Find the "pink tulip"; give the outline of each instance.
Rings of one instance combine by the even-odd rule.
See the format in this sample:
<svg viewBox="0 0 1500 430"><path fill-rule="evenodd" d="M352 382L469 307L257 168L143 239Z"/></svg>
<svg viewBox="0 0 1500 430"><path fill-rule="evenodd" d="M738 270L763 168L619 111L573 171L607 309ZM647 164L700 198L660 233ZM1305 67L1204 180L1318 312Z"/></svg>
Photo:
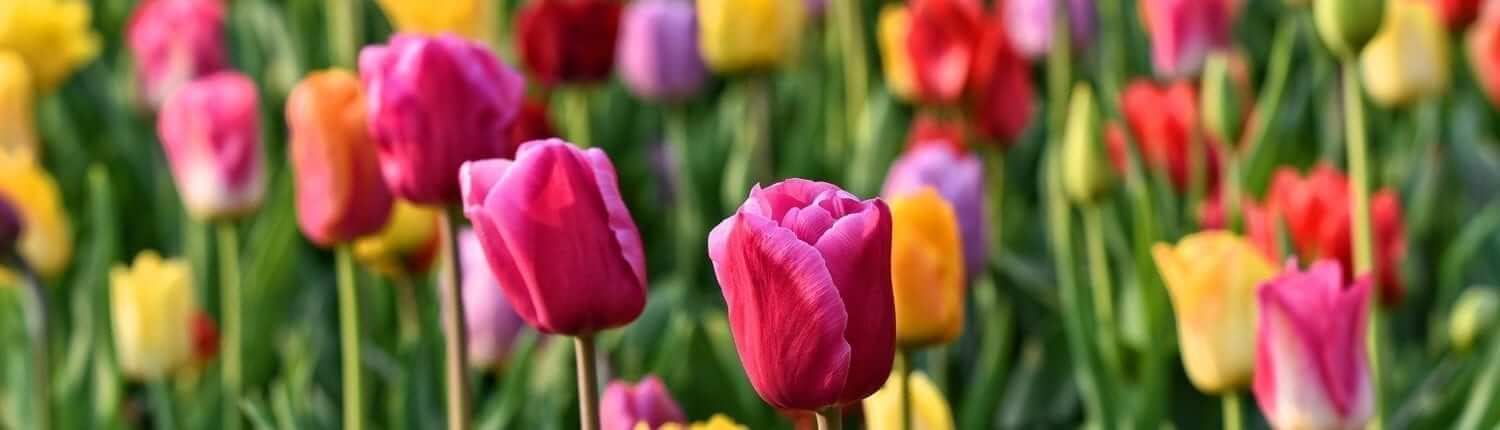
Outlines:
<svg viewBox="0 0 1500 430"><path fill-rule="evenodd" d="M360 54L360 74L365 86L371 133L377 145L383 176L397 197L423 204L445 204L457 201L460 193L457 172L460 165L471 160L512 157L516 149L507 138L510 126L521 106L524 94L524 80L518 72L503 64L484 46L454 35L430 36L397 34L388 45L367 46Z"/></svg>
<svg viewBox="0 0 1500 430"><path fill-rule="evenodd" d="M286 117L290 135L289 149L294 175L299 228L310 240L322 246L332 246L381 231L389 217L393 199L381 176L373 142L369 137L362 92L358 78L348 71L332 70L311 73L289 93L286 104Z"/></svg>
<svg viewBox="0 0 1500 430"><path fill-rule="evenodd" d="M506 298L499 283L490 268L477 235L471 230L466 229L459 232L458 237L460 260L460 268L463 272L462 283L462 299L467 337L467 355L471 367L483 369L496 367L503 363L518 335L525 326Z"/></svg>
<svg viewBox="0 0 1500 430"><path fill-rule="evenodd" d="M224 34L225 5L219 0L148 0L140 5L132 15L126 29L128 45L135 59L135 69L143 95L151 108L159 107L172 92L194 79L227 68Z"/></svg>
<svg viewBox="0 0 1500 430"><path fill-rule="evenodd" d="M1150 37L1153 61L1158 76L1171 79L1191 77L1199 72L1208 53L1212 50L1225 47L1230 41L1236 1L1231 0L1143 0L1140 4L1142 17Z"/></svg>
<svg viewBox="0 0 1500 430"><path fill-rule="evenodd" d="M217 219L237 216L254 210L261 204L266 186L264 155L261 148L256 87L247 76L234 72L219 72L189 83L168 98L158 117L157 130L185 206L191 215L200 219Z"/></svg>
<svg viewBox="0 0 1500 430"><path fill-rule="evenodd" d="M831 184L792 178L764 189L757 185L735 215L724 220L710 233L708 250L728 308L731 329L741 361L754 388L764 400L776 408L809 410L856 402L876 391L889 375L894 355L895 325L891 278L891 210L878 198L863 201Z"/></svg>
<svg viewBox="0 0 1500 430"><path fill-rule="evenodd" d="M491 269L509 301L524 320L543 332L579 336L621 326L634 320L644 310L646 281L645 258L639 233L620 195L613 165L604 152L598 149L582 150L566 142L554 139L523 143L514 160L494 159L464 163L460 172L465 213L474 226Z"/></svg>
<svg viewBox="0 0 1500 430"><path fill-rule="evenodd" d="M1287 429L1362 429L1372 413L1373 393L1365 344L1371 289L1369 278L1362 278L1347 286L1343 284L1342 271L1337 262L1327 260L1316 263L1305 272L1298 272L1294 259L1280 276L1263 284L1258 292L1259 316L1254 391L1260 407L1273 427Z"/></svg>
<svg viewBox="0 0 1500 430"><path fill-rule="evenodd" d="M613 381L605 388L600 405L601 426L603 430L631 430L636 429L637 424L644 424L650 429L655 429L667 423L686 423L686 417L658 377L648 376L634 385L621 381Z"/></svg>

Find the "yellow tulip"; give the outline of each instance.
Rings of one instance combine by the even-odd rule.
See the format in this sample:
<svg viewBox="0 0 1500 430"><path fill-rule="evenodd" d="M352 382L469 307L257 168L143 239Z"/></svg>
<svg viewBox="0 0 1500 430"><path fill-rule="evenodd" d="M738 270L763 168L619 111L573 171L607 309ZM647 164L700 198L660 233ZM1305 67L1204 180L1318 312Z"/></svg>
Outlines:
<svg viewBox="0 0 1500 430"><path fill-rule="evenodd" d="M1371 99L1385 107L1402 107L1441 94L1448 88L1450 78L1448 33L1429 2L1409 1L1389 1L1381 29L1364 49L1360 57L1363 80Z"/></svg>
<svg viewBox="0 0 1500 430"><path fill-rule="evenodd" d="M913 92L913 73L911 59L907 46L907 40L910 29L910 13L906 5L885 5L879 14L878 29L879 46L887 85L893 94L905 100L911 100Z"/></svg>
<svg viewBox="0 0 1500 430"><path fill-rule="evenodd" d="M0 50L0 152L15 156L30 158L36 153L37 142L33 120L33 85L31 75L20 55L10 51Z"/></svg>
<svg viewBox="0 0 1500 430"><path fill-rule="evenodd" d="M438 250L438 232L440 212L436 209L420 206L398 199L392 207L392 213L385 226L378 233L357 239L353 246L354 257L375 272L388 277L400 277L426 272Z"/></svg>
<svg viewBox="0 0 1500 430"><path fill-rule="evenodd" d="M49 174L27 157L0 152L0 186L0 193L18 209L23 220L24 228L18 246L20 254L43 277L55 277L65 270L71 258L73 236L57 185ZM9 284L15 281L14 274L0 270L0 284Z"/></svg>
<svg viewBox="0 0 1500 430"><path fill-rule="evenodd" d="M131 267L117 266L111 271L111 312L116 350L119 363L124 374L136 380L151 381L167 376L189 364L192 354L191 322L197 306L191 271L185 262L180 260L164 260L153 251L145 251L137 256Z"/></svg>
<svg viewBox="0 0 1500 430"><path fill-rule="evenodd" d="M699 0L697 4L700 30L699 39L704 60L711 69L728 73L773 68L792 59L800 42L806 13L803 0Z"/></svg>
<svg viewBox="0 0 1500 430"><path fill-rule="evenodd" d="M1255 292L1258 285L1276 274L1274 265L1248 241L1231 233L1223 231L1208 231L1188 235L1175 246L1159 243L1153 247L1153 256L1170 295L1176 315L1182 358L1191 382L1203 393L1217 394L1239 389L1250 381L1255 362L1256 317Z"/></svg>
<svg viewBox="0 0 1500 430"><path fill-rule="evenodd" d="M677 423L667 423L660 426L655 430L748 430L748 428L739 424L723 414L715 414L708 420L685 425ZM646 423L642 422L637 424L634 430L652 430Z"/></svg>
<svg viewBox="0 0 1500 430"><path fill-rule="evenodd" d="M77 68L93 59L100 51L99 37L89 27L90 9L85 2L78 0L0 0L0 50L10 50L16 52L25 60L39 90L46 91L56 87Z"/></svg>
<svg viewBox="0 0 1500 430"><path fill-rule="evenodd" d="M965 284L963 252L956 218L950 204L929 186L917 191L889 199L892 221L892 260L891 269L897 331L897 343L903 347L918 347L947 343L958 336L963 327Z"/></svg>
<svg viewBox="0 0 1500 430"><path fill-rule="evenodd" d="M442 1L418 0L379 0L378 3L398 31L432 34L451 32L476 40L487 42L492 40L495 27L495 0L446 0Z"/></svg>
<svg viewBox="0 0 1500 430"><path fill-rule="evenodd" d="M919 371L911 374L911 409L914 415L911 428L915 430L952 430L954 426L951 409L947 401L931 380L923 373ZM902 382L898 373L893 373L878 391L863 401L867 430L899 430L903 428L902 403Z"/></svg>

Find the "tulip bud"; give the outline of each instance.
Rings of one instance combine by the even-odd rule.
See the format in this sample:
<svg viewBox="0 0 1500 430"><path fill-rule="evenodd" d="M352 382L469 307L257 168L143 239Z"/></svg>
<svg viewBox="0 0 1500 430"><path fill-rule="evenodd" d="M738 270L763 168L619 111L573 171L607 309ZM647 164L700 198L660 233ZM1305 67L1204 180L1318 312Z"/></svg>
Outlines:
<svg viewBox="0 0 1500 430"><path fill-rule="evenodd" d="M911 15L908 8L901 4L891 4L882 7L878 21L878 38L886 84L891 92L901 99L910 101L914 96L914 74L911 54L906 44L911 30Z"/></svg>
<svg viewBox="0 0 1500 430"><path fill-rule="evenodd" d="M1104 199L1114 186L1114 175L1110 168L1107 149L1103 146L1100 115L1093 99L1092 91L1086 84L1078 84L1073 90L1070 102L1060 155L1064 191L1075 203L1087 205L1096 203Z"/></svg>
<svg viewBox="0 0 1500 430"><path fill-rule="evenodd" d="M660 426L655 430L749 430L748 427L739 424L723 414L716 414L706 421L695 422L690 425L686 425L675 423L667 423ZM632 430L652 430L649 426L644 423L638 423Z"/></svg>
<svg viewBox="0 0 1500 430"><path fill-rule="evenodd" d="M699 0L698 4L699 42L703 57L708 67L722 73L728 73L772 69L792 60L800 44L806 17L802 0Z"/></svg>
<svg viewBox="0 0 1500 430"><path fill-rule="evenodd" d="M462 272L462 301L464 308L468 359L471 367L479 369L493 369L503 364L524 324L502 292L502 288L489 266L478 238L472 230L466 229L458 232L459 265Z"/></svg>
<svg viewBox="0 0 1500 430"><path fill-rule="evenodd" d="M925 187L889 199L892 221L892 249L891 276L896 315L897 343L906 349L944 344L953 340L962 332L966 281L964 269L963 250L956 217L951 206L932 187Z"/></svg>
<svg viewBox="0 0 1500 430"><path fill-rule="evenodd" d="M895 351L895 323L892 293L892 215L880 199L861 200L831 184L791 178L766 188L754 187L738 211L715 227L709 235L708 252L727 305L731 332L751 385L766 402L780 409L811 410L858 401L878 390L890 373Z"/></svg>
<svg viewBox="0 0 1500 430"><path fill-rule="evenodd" d="M1163 173L1177 192L1184 193L1190 188L1194 170L1204 159L1195 159L1194 154L1201 154L1206 158L1206 189L1216 189L1220 170L1220 156L1216 148L1217 144L1198 136L1200 115L1198 106L1199 98L1191 83L1182 81L1166 86L1159 86L1147 80L1138 80L1128 85L1121 97L1122 110L1146 168ZM1123 171L1125 150L1123 136L1116 136L1115 158L1118 170ZM1201 152L1194 151L1193 145L1202 145ZM1231 62L1230 75L1235 76L1234 67ZM1240 86L1245 93L1249 88Z"/></svg>
<svg viewBox="0 0 1500 430"><path fill-rule="evenodd" d="M910 375L910 403L913 416L910 420L911 426L902 426L907 421L902 414L903 381L899 372L893 372L879 391L867 398L863 402L867 430L901 430L907 428L930 430L953 430L955 427L950 406L942 393L924 372L916 371Z"/></svg>
<svg viewBox="0 0 1500 430"><path fill-rule="evenodd" d="M385 181L397 197L421 204L448 204L459 200L458 168L465 161L513 156L516 149L508 144L509 129L522 103L525 85L522 76L501 63L482 45L452 35L432 37L398 34L386 45L367 46L360 53L360 73L365 89L371 134L376 143Z"/></svg>
<svg viewBox="0 0 1500 430"><path fill-rule="evenodd" d="M1479 19L1466 38L1468 58L1473 71L1474 77L1493 105L1500 105L1500 2L1486 2Z"/></svg>
<svg viewBox="0 0 1500 430"><path fill-rule="evenodd" d="M532 77L546 85L601 81L608 78L615 60L616 39L619 26L622 6L620 2L613 0L533 0L517 12L516 33L517 53Z"/></svg>
<svg viewBox="0 0 1500 430"><path fill-rule="evenodd" d="M43 278L56 278L67 268L72 256L73 235L56 181L32 159L4 154L0 155L0 189L0 199L8 201L19 217L19 223L25 228L20 233L16 245L17 251ZM16 279L12 273L0 267L0 284L6 284Z"/></svg>
<svg viewBox="0 0 1500 430"><path fill-rule="evenodd" d="M1250 382L1254 366L1256 317L1254 296L1256 287L1276 274L1273 264L1246 240L1226 231L1207 231L1188 235L1175 246L1157 243L1152 250L1155 261L1172 301L1176 317L1183 363L1194 386L1204 393L1219 394L1238 390Z"/></svg>
<svg viewBox="0 0 1500 430"><path fill-rule="evenodd" d="M424 0L378 0L379 6L390 19L396 31L434 35L445 33L455 33L475 41L487 41L493 38L492 34L495 28L496 0L446 0L435 2Z"/></svg>
<svg viewBox="0 0 1500 430"><path fill-rule="evenodd" d="M1453 309L1448 322L1448 328L1450 339L1454 348L1462 353L1471 350L1476 340L1483 339L1483 336L1493 332L1496 326L1497 314L1500 310L1500 296L1494 288L1479 287L1468 289L1460 296Z"/></svg>
<svg viewBox="0 0 1500 430"><path fill-rule="evenodd" d="M620 195L613 165L601 149L582 150L562 140L531 141L521 147L515 160L495 159L465 163L460 172L465 213L472 222L496 278L521 317L530 325L546 333L582 335L625 325L638 317L644 307L646 280L644 253L638 231Z"/></svg>
<svg viewBox="0 0 1500 430"><path fill-rule="evenodd" d="M20 212L6 197L0 196L0 257L9 255L16 251L16 246L23 233L25 228L24 221Z"/></svg>
<svg viewBox="0 0 1500 430"><path fill-rule="evenodd" d="M1352 58L1360 52L1381 27L1386 8L1385 3L1392 0L1314 0L1313 5L1314 21L1319 35L1327 47L1340 57Z"/></svg>
<svg viewBox="0 0 1500 430"><path fill-rule="evenodd" d="M87 2L64 0L8 0L0 3L0 51L12 51L24 58L38 92L48 92L57 87L78 68L93 60L99 53L101 45L97 34L92 32L90 24L90 8Z"/></svg>
<svg viewBox="0 0 1500 430"><path fill-rule="evenodd" d="M11 51L0 50L0 153L6 153L10 156L30 158L34 158L39 149L37 137L34 126L34 83L22 57Z"/></svg>
<svg viewBox="0 0 1500 430"><path fill-rule="evenodd" d="M1461 31L1474 21L1480 11L1482 3L1487 3L1480 0L1427 0L1431 1L1444 26L1451 31Z"/></svg>
<svg viewBox="0 0 1500 430"><path fill-rule="evenodd" d="M136 8L126 29L128 45L135 60L135 70L142 95L150 107L158 109L172 93L189 82L225 69L228 65L224 35L225 8L221 0L148 0Z"/></svg>
<svg viewBox="0 0 1500 430"><path fill-rule="evenodd" d="M911 21L906 43L912 66L916 99L926 103L943 104L958 101L970 79L972 68L976 66L981 34L994 45L990 50L1003 50L1006 56L1020 58L1011 51L1004 31L997 24L985 25L981 7L976 0L913 0L910 4ZM988 79L988 74L975 77Z"/></svg>
<svg viewBox="0 0 1500 430"><path fill-rule="evenodd" d="M352 246L355 258L374 272L389 277L407 277L426 273L435 259L439 248L439 227L441 213L439 209L415 205L403 200L396 200L390 210L389 218L384 227L377 233L357 239Z"/></svg>
<svg viewBox="0 0 1500 430"><path fill-rule="evenodd" d="M1151 40L1153 63L1158 76L1169 79L1190 77L1196 75L1202 67L1206 56L1212 51L1227 46L1230 40L1235 8L1231 0L1143 0L1140 4L1142 18Z"/></svg>
<svg viewBox="0 0 1500 430"><path fill-rule="evenodd" d="M707 80L707 72L698 45L698 28L696 12L690 2L679 0L645 0L632 3L624 12L618 49L618 67L622 81L638 97L652 101L681 101L698 93Z"/></svg>
<svg viewBox="0 0 1500 430"><path fill-rule="evenodd" d="M1274 429L1361 429L1372 415L1374 400L1366 344L1369 310L1370 283L1367 277L1345 286L1338 263L1327 261L1316 263L1305 272L1299 272L1293 260L1282 274L1262 285L1257 294L1259 308L1254 393L1263 414Z"/></svg>
<svg viewBox="0 0 1500 430"><path fill-rule="evenodd" d="M686 423L686 417L660 379L655 376L647 376L634 385L621 381L610 382L604 391L600 401L600 422L602 430L632 430L639 424L644 424L649 429L656 429L668 423Z"/></svg>
<svg viewBox="0 0 1500 430"><path fill-rule="evenodd" d="M191 272L186 262L179 260L164 260L152 251L145 251L137 256L131 266L116 266L110 273L110 298L113 333L118 362L123 373L130 378L141 381L158 381L189 364L193 345L190 327L198 308Z"/></svg>
<svg viewBox="0 0 1500 430"><path fill-rule="evenodd" d="M157 122L157 130L184 204L191 215L199 220L212 220L232 218L251 212L259 207L265 194L266 183L259 131L259 109L255 84L247 76L233 72L221 72L191 82L172 94L163 106Z"/></svg>
<svg viewBox="0 0 1500 430"><path fill-rule="evenodd" d="M1029 64L1011 47L1000 15L995 15L986 19L978 40L973 62L967 76L970 95L969 114L978 132L999 145L1008 146L1014 144L1031 119L1034 109ZM947 1L965 1L961 0L942 0Z"/></svg>
<svg viewBox="0 0 1500 430"><path fill-rule="evenodd" d="M1237 84L1231 75L1230 55L1221 53L1210 55L1205 64L1201 86L1202 91L1200 103L1204 130L1212 136L1222 142L1235 142L1239 139L1245 115L1242 109L1251 95L1240 92L1243 88Z"/></svg>
<svg viewBox="0 0 1500 430"><path fill-rule="evenodd" d="M299 226L307 237L319 245L330 246L376 232L386 224L393 198L380 175L374 144L368 134L364 100L358 78L346 71L333 70L311 74L289 94L287 102L287 124L291 131L290 148L295 180Z"/></svg>
<svg viewBox="0 0 1500 430"><path fill-rule="evenodd" d="M934 188L951 207L957 218L963 245L964 272L970 280L984 271L988 260L989 219L985 213L983 164L973 153L956 151L945 145L924 145L913 147L893 162L883 188L882 195L888 198L904 195L929 187Z"/></svg>
<svg viewBox="0 0 1500 430"><path fill-rule="evenodd" d="M1385 15L1385 23L1361 54L1361 70L1366 89L1374 102L1387 108L1408 106L1421 100L1438 96L1448 88L1450 78L1447 35L1430 5L1423 2L1400 0L1390 2Z"/></svg>

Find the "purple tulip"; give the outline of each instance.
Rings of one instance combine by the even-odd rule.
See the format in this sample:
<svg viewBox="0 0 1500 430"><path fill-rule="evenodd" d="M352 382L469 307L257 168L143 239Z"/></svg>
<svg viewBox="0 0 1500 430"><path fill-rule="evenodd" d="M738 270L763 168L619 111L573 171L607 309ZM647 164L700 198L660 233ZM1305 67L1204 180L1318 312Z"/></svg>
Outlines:
<svg viewBox="0 0 1500 430"><path fill-rule="evenodd" d="M259 207L265 194L266 178L259 132L259 113L257 89L249 77L236 72L219 72L188 83L169 97L163 105L157 121L157 131L184 204L190 214L199 219L221 219L245 214Z"/></svg>
<svg viewBox="0 0 1500 430"><path fill-rule="evenodd" d="M651 101L678 101L695 95L707 80L708 73L697 44L698 30L695 11L691 2L682 0L640 0L629 5L624 13L617 51L618 70L625 85L637 96Z"/></svg>
<svg viewBox="0 0 1500 430"><path fill-rule="evenodd" d="M897 159L890 168L882 193L883 197L890 198L930 186L936 189L941 196L951 204L959 221L964 250L965 270L970 278L983 271L987 260L989 227L984 204L984 179L982 162L971 153L960 153L945 145L917 145Z"/></svg>
<svg viewBox="0 0 1500 430"><path fill-rule="evenodd" d="M1045 56L1051 48L1054 28L1053 16L1060 0L1007 0L1003 4L1007 34L1012 46L1025 57L1034 60ZM1085 50L1092 45L1095 35L1097 18L1094 0L1068 0L1070 47L1077 51Z"/></svg>
<svg viewBox="0 0 1500 430"><path fill-rule="evenodd" d="M462 283L462 301L464 305L467 336L467 352L471 368L492 368L503 364L517 336L523 327L523 323L504 295L500 285L493 274L483 252L479 239L472 230L464 229L458 234L460 261L460 267L463 272Z"/></svg>
<svg viewBox="0 0 1500 430"><path fill-rule="evenodd" d="M385 181L398 197L422 204L447 204L459 200L458 169L465 161L512 157L516 151L508 139L510 126L521 107L525 89L524 78L513 69L501 63L486 47L454 35L430 36L398 34L388 44L365 47L360 54L360 74L365 86L371 136L375 140Z"/></svg>
<svg viewBox="0 0 1500 430"><path fill-rule="evenodd" d="M600 405L601 426L603 430L634 430L638 424L646 424L647 428L654 429L668 423L686 423L686 416L658 377L649 375L633 385L622 381L615 381L608 384L604 391Z"/></svg>
<svg viewBox="0 0 1500 430"><path fill-rule="evenodd" d="M10 253L15 252L17 244L21 236L25 226L19 209L12 204L7 198L0 196L0 257L3 257Z"/></svg>
<svg viewBox="0 0 1500 430"><path fill-rule="evenodd" d="M1365 343L1371 292L1370 279L1364 276L1346 287L1340 265L1332 260L1315 263L1307 272L1299 272L1293 259L1281 275L1263 284L1258 292L1259 314L1254 392L1262 411L1274 428L1361 429L1372 414L1374 393L1370 377Z"/></svg>

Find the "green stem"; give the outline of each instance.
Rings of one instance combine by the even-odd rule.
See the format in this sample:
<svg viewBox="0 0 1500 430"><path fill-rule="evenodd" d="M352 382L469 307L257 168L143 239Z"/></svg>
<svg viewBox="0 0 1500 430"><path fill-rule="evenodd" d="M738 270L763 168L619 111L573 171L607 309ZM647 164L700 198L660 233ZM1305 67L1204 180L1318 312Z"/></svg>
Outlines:
<svg viewBox="0 0 1500 430"><path fill-rule="evenodd" d="M1223 430L1239 430L1243 429L1243 414L1241 404L1240 395L1238 391L1229 391L1221 396L1223 411Z"/></svg>
<svg viewBox="0 0 1500 430"><path fill-rule="evenodd" d="M11 253L10 264L21 275L24 285L22 298L25 325L30 342L32 373L34 378L32 390L27 396L32 407L32 423L39 429L50 429L50 418L49 405L51 398L49 360L49 322L48 302L44 284L37 274L23 257L15 253Z"/></svg>
<svg viewBox="0 0 1500 430"><path fill-rule="evenodd" d="M700 236L702 224L697 197L697 191L694 186L697 177L693 169L692 147L688 136L686 114L681 107L675 106L667 110L665 119L667 140L674 153L671 159L675 161L677 175L674 193L674 208L676 215L677 248L676 253L680 275L686 285L691 285L697 280L697 269L701 260L702 240Z"/></svg>
<svg viewBox="0 0 1500 430"><path fill-rule="evenodd" d="M816 420L818 430L842 430L842 414L840 410L837 406L830 406L818 410Z"/></svg>
<svg viewBox="0 0 1500 430"><path fill-rule="evenodd" d="M220 286L221 310L224 327L221 349L223 356L222 378L224 393L223 425L225 430L238 430L242 423L239 410L242 394L242 345L243 341L242 294L236 226L230 220L217 224L218 248L220 271Z"/></svg>
<svg viewBox="0 0 1500 430"><path fill-rule="evenodd" d="M912 415L912 396L911 391L912 376L914 364L912 351L908 348L900 348L897 362L900 374L900 418L901 422L900 427L903 430L912 430L914 418Z"/></svg>
<svg viewBox="0 0 1500 430"><path fill-rule="evenodd" d="M358 430L363 428L361 376L362 368L360 345L359 306L351 252L348 245L340 245L336 250L337 277L339 300L343 382L344 429Z"/></svg>
<svg viewBox="0 0 1500 430"><path fill-rule="evenodd" d="M465 349L467 342L464 324L464 309L460 293L460 274L457 260L458 256L457 233L460 217L459 210L456 206L444 211L441 226L442 242L446 248L441 271L440 298L443 308L449 310L442 315L442 324L445 337L445 368L447 396L447 407L448 429L453 430L466 430L470 428L470 412L467 370L467 357Z"/></svg>
<svg viewBox="0 0 1500 430"><path fill-rule="evenodd" d="M982 145L981 152L984 157L984 172L986 180L985 199L987 214L991 221L988 235L990 259L997 260L1001 255L1003 248L1003 208L1005 177L1005 151L995 145ZM971 279L976 279L981 275L977 273L971 273L967 275Z"/></svg>
<svg viewBox="0 0 1500 430"><path fill-rule="evenodd" d="M588 148L592 146L590 122L589 99L589 88L580 86L561 90L568 124L569 139L577 146L583 148Z"/></svg>
<svg viewBox="0 0 1500 430"><path fill-rule="evenodd" d="M414 348L418 343L421 332L421 317L416 296L415 286L409 276L403 274L396 277L393 281L397 295L396 300L398 323L398 339L402 349Z"/></svg>
<svg viewBox="0 0 1500 430"><path fill-rule="evenodd" d="M1085 308L1076 280L1068 200L1063 194L1057 154L1057 142L1053 143L1045 162L1045 193L1049 235L1054 256L1053 260L1057 278L1059 301L1068 348L1079 390L1087 412L1105 429L1114 428L1112 404L1109 398L1100 366L1091 346L1085 321Z"/></svg>
<svg viewBox="0 0 1500 430"><path fill-rule="evenodd" d="M1496 402L1495 398L1500 388L1500 339L1491 339L1489 357L1483 371L1474 383L1455 428L1461 430L1475 430L1486 427L1482 426L1493 414L1500 402Z"/></svg>
<svg viewBox="0 0 1500 430"><path fill-rule="evenodd" d="M739 125L735 145L732 150L725 172L726 176L723 182L722 196L726 208L735 208L740 204L751 185L769 178L771 174L769 146L765 139L764 131L768 130L770 120L769 103L769 84L766 76L748 76L740 80L740 96L743 102L742 113L745 119Z"/></svg>
<svg viewBox="0 0 1500 430"><path fill-rule="evenodd" d="M1243 153L1249 173L1272 170L1259 168L1264 147L1269 135L1268 131L1277 114L1291 64L1291 58L1298 30L1298 14L1287 14L1279 23L1271 51L1266 82L1256 101L1255 114L1247 128ZM1242 183L1256 184L1261 182L1255 181L1242 181Z"/></svg>
<svg viewBox="0 0 1500 430"><path fill-rule="evenodd" d="M1354 269L1355 276L1373 276L1374 270L1372 233L1370 228L1369 181L1366 131L1364 127L1363 103L1357 62L1353 59L1344 59L1343 69L1344 81L1344 95L1343 99L1347 142L1347 153L1350 177L1349 184L1353 233ZM1375 395L1375 412L1369 429L1382 430L1385 418L1385 402L1383 384L1380 326L1383 314L1379 305L1379 287L1377 284L1372 298L1367 339L1371 380Z"/></svg>
<svg viewBox="0 0 1500 430"><path fill-rule="evenodd" d="M595 355L594 340L593 335L582 335L574 337L575 347L580 414L580 429L585 430L598 430L600 425L598 411L598 388L597 371L594 360Z"/></svg>
<svg viewBox="0 0 1500 430"><path fill-rule="evenodd" d="M158 380L147 383L148 399L151 410L153 428L157 430L175 430L175 417L170 390L167 380Z"/></svg>
<svg viewBox="0 0 1500 430"><path fill-rule="evenodd" d="M836 23L843 56L845 95L844 118L848 132L854 133L861 128L864 108L868 90L868 76L866 51L862 38L864 34L861 23L860 0L832 0L830 7ZM843 142L831 142L841 154Z"/></svg>
<svg viewBox="0 0 1500 430"><path fill-rule="evenodd" d="M1082 208L1088 266L1092 283L1092 294L1100 354L1107 369L1114 375L1121 375L1121 366L1116 335L1117 326L1114 308L1114 296L1108 259L1106 253L1104 232L1101 212L1102 208L1096 203Z"/></svg>
<svg viewBox="0 0 1500 430"><path fill-rule="evenodd" d="M338 67L351 70L358 64L356 58L359 47L361 30L360 26L363 0L334 0L329 3L329 12L326 17L330 32L331 51L333 52L333 62Z"/></svg>

